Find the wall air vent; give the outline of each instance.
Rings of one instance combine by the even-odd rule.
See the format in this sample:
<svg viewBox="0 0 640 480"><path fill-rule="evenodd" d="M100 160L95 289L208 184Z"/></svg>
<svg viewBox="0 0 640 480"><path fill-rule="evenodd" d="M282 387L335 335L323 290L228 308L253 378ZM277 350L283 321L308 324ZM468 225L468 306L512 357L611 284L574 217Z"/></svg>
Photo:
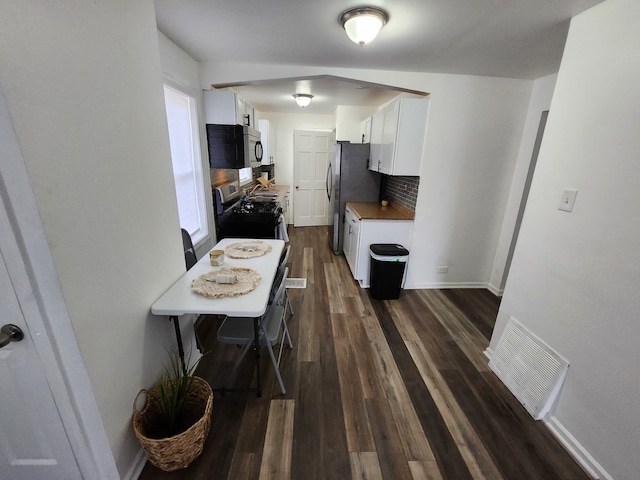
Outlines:
<svg viewBox="0 0 640 480"><path fill-rule="evenodd" d="M511 316L500 339L488 365L536 420L543 418L548 412L560 392L569 363L549 346L536 337Z"/></svg>

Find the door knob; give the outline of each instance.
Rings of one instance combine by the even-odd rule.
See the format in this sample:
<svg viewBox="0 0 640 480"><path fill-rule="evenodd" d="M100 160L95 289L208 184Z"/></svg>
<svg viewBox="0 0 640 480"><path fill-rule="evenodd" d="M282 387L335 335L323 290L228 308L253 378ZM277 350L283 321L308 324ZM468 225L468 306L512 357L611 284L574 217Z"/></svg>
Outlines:
<svg viewBox="0 0 640 480"><path fill-rule="evenodd" d="M24 337L22 330L18 326L11 324L6 324L0 328L0 348L5 346L11 342L21 341Z"/></svg>

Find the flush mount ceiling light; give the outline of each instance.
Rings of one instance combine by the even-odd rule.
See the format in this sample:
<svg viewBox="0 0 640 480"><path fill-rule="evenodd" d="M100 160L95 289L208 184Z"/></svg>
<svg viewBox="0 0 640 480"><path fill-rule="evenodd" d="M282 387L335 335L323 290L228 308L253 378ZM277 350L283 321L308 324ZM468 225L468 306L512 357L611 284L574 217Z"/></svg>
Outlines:
<svg viewBox="0 0 640 480"><path fill-rule="evenodd" d="M345 30L350 39L361 46L373 40L388 20L388 14L383 10L372 7L361 7L347 10L340 15L339 21Z"/></svg>
<svg viewBox="0 0 640 480"><path fill-rule="evenodd" d="M313 95L307 94L294 94L293 96L295 100L300 107L304 107L308 106L311 102Z"/></svg>

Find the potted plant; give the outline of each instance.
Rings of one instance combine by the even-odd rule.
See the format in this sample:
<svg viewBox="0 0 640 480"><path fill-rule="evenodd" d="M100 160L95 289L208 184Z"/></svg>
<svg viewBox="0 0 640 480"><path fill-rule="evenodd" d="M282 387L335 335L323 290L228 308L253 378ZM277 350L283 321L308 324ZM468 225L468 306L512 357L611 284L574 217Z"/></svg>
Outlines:
<svg viewBox="0 0 640 480"><path fill-rule="evenodd" d="M186 467L201 454L209 431L213 399L213 393L208 383L203 379L193 375L198 362L192 364L189 360L183 365L177 354L171 354L169 365L163 365L163 370L156 385L149 390L143 389L137 394L134 404L133 426L135 434L143 447L150 463L165 471L172 471ZM138 398L142 393L146 393L146 402L141 410L137 409Z"/></svg>

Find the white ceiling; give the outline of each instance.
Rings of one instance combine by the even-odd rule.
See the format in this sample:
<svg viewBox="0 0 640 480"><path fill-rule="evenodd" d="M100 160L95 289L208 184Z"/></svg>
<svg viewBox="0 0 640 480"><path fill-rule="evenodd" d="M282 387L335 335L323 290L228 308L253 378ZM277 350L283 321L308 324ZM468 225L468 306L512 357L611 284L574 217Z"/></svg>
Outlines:
<svg viewBox="0 0 640 480"><path fill-rule="evenodd" d="M603 0L373 0L367 4L385 9L389 14L389 21L372 43L361 47L350 41L338 21L339 14L346 9L366 5L352 0L155 0L158 29L199 62L299 65L478 75L527 79L534 79L556 72L559 67L570 18ZM348 82L325 77L315 77L303 85L315 95L326 95L321 107L334 106L347 95L353 105L371 105L371 98L388 98L390 91L370 85L363 90ZM296 111L291 95L301 85L293 79L233 87L260 111ZM319 113L312 103L307 112Z"/></svg>

